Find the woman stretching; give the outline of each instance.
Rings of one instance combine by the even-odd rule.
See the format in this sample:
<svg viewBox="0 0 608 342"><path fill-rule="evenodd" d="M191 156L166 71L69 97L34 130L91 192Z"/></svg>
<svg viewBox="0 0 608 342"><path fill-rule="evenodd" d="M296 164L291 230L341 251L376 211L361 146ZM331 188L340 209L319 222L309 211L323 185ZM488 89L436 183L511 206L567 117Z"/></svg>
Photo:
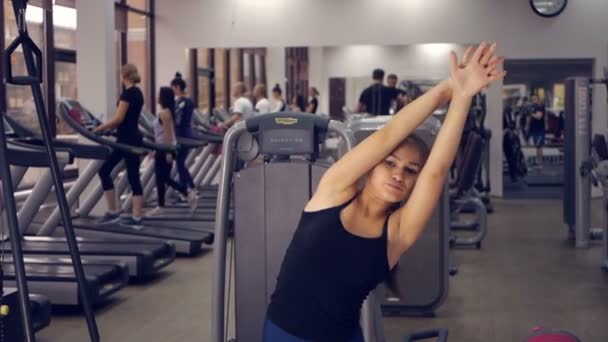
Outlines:
<svg viewBox="0 0 608 342"><path fill-rule="evenodd" d="M499 70L503 59L495 56L496 44L489 46L484 42L473 52L472 48L467 49L460 65L454 52L451 54L450 77L404 108L388 123L345 155L324 174L315 193L305 207L298 226L284 257L276 287L267 311L263 341L268 342L323 341L364 341L359 323L359 313L364 299L381 282L385 280L400 258L421 235L437 203L456 152L473 96L493 82L504 77L504 72ZM435 109L450 100L449 110L430 153L423 140L411 134ZM362 190L358 192L357 183L362 176L367 178ZM405 200L403 207L397 206Z"/></svg>

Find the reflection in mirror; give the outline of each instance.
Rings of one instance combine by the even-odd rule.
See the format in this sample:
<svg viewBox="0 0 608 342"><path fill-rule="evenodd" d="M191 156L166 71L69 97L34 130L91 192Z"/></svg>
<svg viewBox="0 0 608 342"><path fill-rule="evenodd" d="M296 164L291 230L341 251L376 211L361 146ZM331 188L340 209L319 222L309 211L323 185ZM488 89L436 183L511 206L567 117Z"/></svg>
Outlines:
<svg viewBox="0 0 608 342"><path fill-rule="evenodd" d="M506 197L517 198L532 196L536 198L557 198L562 196L562 187L564 183L564 144L564 122L565 90L564 83L566 78L578 76L591 78L593 74L594 60L590 59L519 59L515 60L506 60L504 66L509 72L504 80L503 91L503 113L505 166L504 171L504 192Z"/></svg>
<svg viewBox="0 0 608 342"><path fill-rule="evenodd" d="M229 112L233 110L235 99L232 93L234 84L241 82L245 85L247 97L254 109L259 102L269 101L270 111L287 110L297 112L313 112L340 120L346 120L348 116L356 114L391 115L449 75L449 54L452 50L462 55L466 46L458 44L416 44L398 46L366 45L307 47L271 47L197 48L198 59L188 61L198 72L197 85L190 89L197 89L196 94L191 94L202 113ZM254 87L263 83L265 90L262 94L254 94ZM382 78L374 81L373 72L381 68ZM200 58L211 53L214 55L213 66L210 58ZM208 70L202 78L201 70Z"/></svg>

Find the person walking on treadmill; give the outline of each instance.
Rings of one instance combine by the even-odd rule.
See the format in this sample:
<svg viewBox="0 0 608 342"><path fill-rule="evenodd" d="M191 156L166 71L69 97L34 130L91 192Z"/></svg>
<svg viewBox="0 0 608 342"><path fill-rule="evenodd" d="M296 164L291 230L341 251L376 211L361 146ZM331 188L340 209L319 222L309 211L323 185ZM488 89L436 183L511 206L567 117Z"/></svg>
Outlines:
<svg viewBox="0 0 608 342"><path fill-rule="evenodd" d="M329 341L364 342L359 322L362 303L371 291L381 282L387 279L401 257L422 234L434 210L444 187L445 179L456 154L473 96L492 83L504 77L504 72L499 70L503 59L495 56L496 46L483 43L475 50L468 48L460 65L455 54L451 55L450 78L442 82L404 108L382 128L371 135L346 154L324 173L313 196L304 207L297 229L287 249L269 305L263 330L263 342ZM421 138L413 134L414 130L439 107L449 101L451 105L431 150ZM362 178L367 179L363 189L359 191L358 184Z"/></svg>
<svg viewBox="0 0 608 342"><path fill-rule="evenodd" d="M172 187L188 200L191 211L196 209L198 200L195 194L195 191L182 184L178 183L170 178L170 174L173 161L173 153L158 151L154 153L154 157L157 195L158 206L146 214L152 216L161 214L165 204L166 184ZM177 141L174 129L174 121L176 104L173 90L168 87L161 87L159 94L159 103L161 110L154 121L154 129L155 141L157 144L175 146Z"/></svg>
<svg viewBox="0 0 608 342"><path fill-rule="evenodd" d="M181 73L177 72L174 79L171 82L171 87L176 96L175 107L175 132L176 136L189 138L193 136L192 123L194 108L194 103L190 98L186 96L185 91L187 84L183 79ZM178 150L176 156L176 167L179 177L179 182L181 187L186 187L191 190L195 190L193 179L188 169L185 164L185 161L191 149L182 146Z"/></svg>
<svg viewBox="0 0 608 342"><path fill-rule="evenodd" d="M306 111L307 113L316 114L319 104L318 100L318 96L320 95L319 91L314 87L309 87L308 92L308 101L306 107Z"/></svg>
<svg viewBox="0 0 608 342"><path fill-rule="evenodd" d="M218 127L226 130L237 122L241 120L245 120L251 117L255 114L253 105L250 99L244 95L247 93L247 88L243 82L238 82L234 85L232 94L235 99L234 104L232 110L232 115L228 119L223 122L218 123Z"/></svg>
<svg viewBox="0 0 608 342"><path fill-rule="evenodd" d="M529 134L532 139L533 143L536 148L536 166L538 170L542 169L543 163L543 147L545 143L545 136L546 132L545 123L545 106L541 102L537 95L533 95L531 98L530 115Z"/></svg>
<svg viewBox="0 0 608 342"><path fill-rule="evenodd" d="M125 64L121 70L123 89L115 114L112 119L95 128L94 132L98 133L115 129L118 143L139 147L143 146L143 138L138 128L138 123L144 102L143 94L137 85L141 82L141 78L136 67L131 64ZM101 224L109 224L119 222L120 218L113 181L110 174L117 164L124 159L126 166L128 179L132 192L132 216L125 219L123 223L135 229L141 229L143 200L142 195L142 188L139 171L140 167L140 156L114 149L99 171L99 175L108 207L107 213L97 222Z"/></svg>
<svg viewBox="0 0 608 342"><path fill-rule="evenodd" d="M255 112L258 114L265 114L271 112L271 106L269 101L266 97L266 88L265 84L256 84L253 90L253 95L256 102L255 105Z"/></svg>
<svg viewBox="0 0 608 342"><path fill-rule="evenodd" d="M277 84L273 87L272 91L273 103L272 112L282 112L286 111L288 107L286 102L282 95L282 90L279 84Z"/></svg>

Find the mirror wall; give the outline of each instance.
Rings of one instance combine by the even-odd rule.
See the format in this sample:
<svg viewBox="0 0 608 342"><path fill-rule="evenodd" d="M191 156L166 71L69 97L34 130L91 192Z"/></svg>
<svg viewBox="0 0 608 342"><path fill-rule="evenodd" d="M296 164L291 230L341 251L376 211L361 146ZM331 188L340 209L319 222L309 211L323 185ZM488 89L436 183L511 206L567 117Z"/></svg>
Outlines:
<svg viewBox="0 0 608 342"><path fill-rule="evenodd" d="M271 91L280 87L282 98L291 111L313 111L318 114L329 115L333 118L343 120L347 114L360 111L359 101L362 91L372 84L372 71L381 68L384 72L384 85L398 89L389 110L392 114L411 99L407 94L413 95L449 76L449 51L463 53L465 46L453 44L418 44L414 45L364 45L309 47L246 47L224 48L201 47L188 50L189 81L191 94L202 112L211 112L215 109L229 111L233 101L231 90L236 82L243 82L247 88L248 95L255 105L253 89L257 84L263 84L265 89L264 95L268 98L273 109L280 99ZM396 76L396 81L389 82L389 75Z"/></svg>

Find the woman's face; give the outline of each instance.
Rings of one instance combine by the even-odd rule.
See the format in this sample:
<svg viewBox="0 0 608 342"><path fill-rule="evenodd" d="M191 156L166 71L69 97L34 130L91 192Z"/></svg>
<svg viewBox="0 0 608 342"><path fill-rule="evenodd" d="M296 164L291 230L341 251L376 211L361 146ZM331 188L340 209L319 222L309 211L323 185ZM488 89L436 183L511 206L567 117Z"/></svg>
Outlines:
<svg viewBox="0 0 608 342"><path fill-rule="evenodd" d="M373 192L375 196L389 203L398 203L408 199L413 189L423 164L422 155L416 145L409 143L399 147L371 170L368 176L366 187Z"/></svg>
<svg viewBox="0 0 608 342"><path fill-rule="evenodd" d="M275 100L279 100L280 98L280 96L278 92L274 91L273 90L272 95Z"/></svg>

